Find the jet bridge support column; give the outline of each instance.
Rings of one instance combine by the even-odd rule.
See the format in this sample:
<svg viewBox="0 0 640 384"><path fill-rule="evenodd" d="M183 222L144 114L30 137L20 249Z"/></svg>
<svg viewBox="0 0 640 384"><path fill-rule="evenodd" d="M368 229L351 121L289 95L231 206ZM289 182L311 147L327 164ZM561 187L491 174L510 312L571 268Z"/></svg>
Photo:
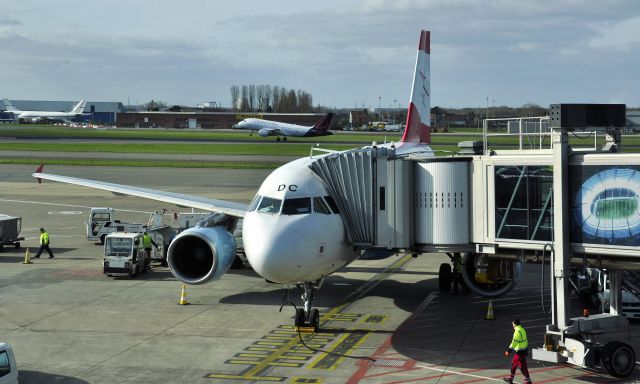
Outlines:
<svg viewBox="0 0 640 384"><path fill-rule="evenodd" d="M589 316L581 316L570 318L569 294L568 285L570 252L570 211L568 174L571 149L568 143L568 129L563 126L557 126L553 136L553 151L554 155L553 170L554 236L551 269L552 324L547 325L543 348L532 349L533 359L558 363L565 362L586 368L603 367L614 377L629 377L635 368L635 353L630 345L616 341L609 342L603 346L596 341L598 335L608 331L619 330L629 324L619 313L621 298L621 284L622 274L619 270L612 274L610 287L611 313L605 313ZM553 120L554 106L550 108ZM561 104L555 110L564 110ZM589 109L588 105L580 111ZM563 121L558 116L557 121Z"/></svg>

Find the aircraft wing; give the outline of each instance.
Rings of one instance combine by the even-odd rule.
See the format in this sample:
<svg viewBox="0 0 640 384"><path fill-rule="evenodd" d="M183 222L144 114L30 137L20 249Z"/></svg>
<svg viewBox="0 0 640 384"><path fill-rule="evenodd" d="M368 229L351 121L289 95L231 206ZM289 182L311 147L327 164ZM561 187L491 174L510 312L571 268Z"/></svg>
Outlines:
<svg viewBox="0 0 640 384"><path fill-rule="evenodd" d="M86 187L110 191L115 194L130 195L192 208L213 212L219 212L227 214L231 216L242 218L247 210L247 205L197 196L169 192L105 182L91 180L65 176L37 172L32 175L40 181L42 179L56 181L69 184L85 186Z"/></svg>

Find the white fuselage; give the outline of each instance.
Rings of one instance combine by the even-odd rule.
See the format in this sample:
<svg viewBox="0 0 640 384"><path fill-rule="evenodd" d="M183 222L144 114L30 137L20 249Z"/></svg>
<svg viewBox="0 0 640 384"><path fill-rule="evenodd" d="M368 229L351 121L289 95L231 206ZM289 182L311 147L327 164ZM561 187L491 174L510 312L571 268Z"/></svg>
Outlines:
<svg viewBox="0 0 640 384"><path fill-rule="evenodd" d="M73 118L81 114L80 113L58 112L34 111L21 111L14 113L15 117L21 119L44 119L42 118L51 119L56 119L60 120Z"/></svg>
<svg viewBox="0 0 640 384"><path fill-rule="evenodd" d="M262 136L280 135L281 136L297 136L299 137L308 135L313 126L304 126L293 124L253 118L247 118L234 125L234 128L247 130L256 131Z"/></svg>
<svg viewBox="0 0 640 384"><path fill-rule="evenodd" d="M246 256L254 270L268 280L281 283L295 283L318 280L334 272L354 260L357 256L347 241L346 234L340 215L329 207L331 203L326 200L329 194L324 185L308 166L314 159L304 158L287 164L275 170L265 179L244 218L243 227L243 239Z"/></svg>

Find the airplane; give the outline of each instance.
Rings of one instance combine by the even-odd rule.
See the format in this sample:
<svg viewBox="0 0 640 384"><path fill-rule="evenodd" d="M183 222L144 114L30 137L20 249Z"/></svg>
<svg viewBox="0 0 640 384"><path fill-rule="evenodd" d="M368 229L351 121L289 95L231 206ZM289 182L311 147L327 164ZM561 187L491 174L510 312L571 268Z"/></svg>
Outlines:
<svg viewBox="0 0 640 384"><path fill-rule="evenodd" d="M328 114L312 126L305 126L268 120L253 118L247 118L233 125L233 128L257 131L259 135L263 137L272 136L277 136L275 140L280 141L280 135L283 141L287 141L287 136L304 137L324 136L334 134L328 129L334 113L326 113Z"/></svg>
<svg viewBox="0 0 640 384"><path fill-rule="evenodd" d="M15 119L27 119L35 122L41 119L60 120L68 121L73 118L83 115L83 111L86 103L83 99L75 105L69 112L43 111L28 111L20 110L13 105L9 100L5 98L4 102L7 112L13 113Z"/></svg>
<svg viewBox="0 0 640 384"><path fill-rule="evenodd" d="M33 175L39 182L43 179L110 191L117 195L131 195L214 213L195 227L181 232L171 243L168 249L168 264L173 275L184 283L200 284L219 278L227 272L235 259L236 242L232 234L239 219L243 219L242 232L246 258L255 272L268 281L303 288L303 307L296 309L294 320L296 329L319 329L319 310L312 306L314 291L320 287L325 278L364 254L350 243L340 211L326 186L309 166L326 154L316 157L309 156L288 163L276 169L266 177L249 205L151 189L44 173L41 164ZM396 156L414 156L433 157L434 153L430 146L430 31L421 31L405 130L400 142L382 144L377 147L394 147ZM474 291L489 297L505 293L504 287L491 287L486 289L479 283L469 287ZM465 256L463 278L467 285L474 284L467 275L474 276L475 263L469 261L470 253Z"/></svg>

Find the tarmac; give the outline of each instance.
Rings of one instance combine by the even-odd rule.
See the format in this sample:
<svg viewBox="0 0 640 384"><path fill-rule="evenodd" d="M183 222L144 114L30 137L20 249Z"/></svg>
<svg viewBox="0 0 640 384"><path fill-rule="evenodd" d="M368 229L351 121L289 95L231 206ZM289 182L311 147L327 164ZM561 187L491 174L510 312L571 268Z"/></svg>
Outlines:
<svg viewBox="0 0 640 384"><path fill-rule="evenodd" d="M146 222L150 212L164 208L169 211L189 211L162 203L52 182L35 183L32 166L0 165L0 213L22 217L22 248L6 248L0 255L0 341L12 344L19 365L21 383L263 383L478 383L501 382L511 361L502 355L512 337L511 320L519 317L527 330L531 347L541 345L545 326L550 322L548 289L541 292L541 265L527 264L522 282L506 296L495 301L492 320L487 320L487 299L471 294L439 292L437 276L439 265L449 259L442 254L400 255L376 261L358 260L326 279L314 302L321 314L321 330L316 334L296 333L293 329L293 304L300 305L299 290L267 282L248 268L234 269L217 281L198 286L187 286L186 298L190 305L179 305L182 284L165 268L153 263L151 271L133 278L110 278L102 273L102 247L86 240L84 224L90 207L114 207L118 218L124 221ZM46 172L153 188L248 203L269 170L182 169L49 166ZM624 380L612 378L604 371L582 369L563 364L541 363L528 359L533 383L619 383L640 381L638 374ZM32 259L33 264L23 264L27 246L32 257L38 246L38 228L43 226L49 231L55 259ZM640 350L640 327L634 322L627 331L614 336ZM523 382L519 373L515 382Z"/></svg>

